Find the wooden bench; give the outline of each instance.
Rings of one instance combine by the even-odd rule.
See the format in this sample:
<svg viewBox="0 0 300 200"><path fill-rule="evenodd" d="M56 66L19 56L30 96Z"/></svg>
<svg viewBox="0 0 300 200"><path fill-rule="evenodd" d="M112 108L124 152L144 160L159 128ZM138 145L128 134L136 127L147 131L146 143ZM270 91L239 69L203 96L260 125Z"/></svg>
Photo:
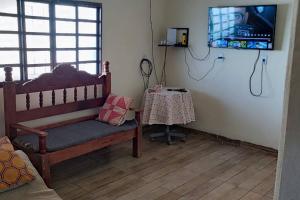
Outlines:
<svg viewBox="0 0 300 200"><path fill-rule="evenodd" d="M25 126L19 123L83 110L101 107L111 92L111 74L109 71L109 62L105 62L103 66L103 72L101 76L89 74L83 71L79 71L70 65L59 65L50 73L43 74L39 77L33 80L23 83L14 82L12 78L12 67L5 67L6 77L3 90L4 96L5 124L5 133L13 142L16 147L25 151L40 173L47 185L50 185L50 167L63 161L86 154L93 151L115 144L126 141L132 140L133 148L133 156L138 158L141 154L141 112L136 111L134 121L128 121L123 125L118 127L106 124L96 120L97 115L83 117L33 128ZM20 111L16 109L18 95L23 95L26 109ZM33 94L37 94L38 102L38 106L32 108L31 102ZM70 103L68 99L68 93L72 92L73 99ZM83 98L79 99L79 89L83 90ZM50 105L45 105L45 98L48 98ZM102 92L100 95L99 88L102 84ZM57 103L58 97L62 103ZM88 94L91 89L93 94ZM60 91L60 95L56 94Z"/></svg>

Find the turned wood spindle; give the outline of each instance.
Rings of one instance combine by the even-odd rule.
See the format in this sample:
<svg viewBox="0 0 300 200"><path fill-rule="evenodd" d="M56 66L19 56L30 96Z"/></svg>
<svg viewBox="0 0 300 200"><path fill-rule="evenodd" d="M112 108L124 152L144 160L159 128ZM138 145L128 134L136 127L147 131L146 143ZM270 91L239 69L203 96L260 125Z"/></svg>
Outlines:
<svg viewBox="0 0 300 200"><path fill-rule="evenodd" d="M84 99L87 100L87 86L85 86L84 89Z"/></svg>
<svg viewBox="0 0 300 200"><path fill-rule="evenodd" d="M63 93L63 101L65 105L67 102L67 92L66 88L64 88Z"/></svg>
<svg viewBox="0 0 300 200"><path fill-rule="evenodd" d="M4 68L5 74L5 82L12 82L13 81L12 74L12 69L13 71L12 67L6 67Z"/></svg>
<svg viewBox="0 0 300 200"><path fill-rule="evenodd" d="M55 94L55 90L52 90L52 105L55 106L56 102Z"/></svg>
<svg viewBox="0 0 300 200"><path fill-rule="evenodd" d="M106 60L103 64L103 73L105 74L109 73L109 67L110 63L107 61Z"/></svg>
<svg viewBox="0 0 300 200"><path fill-rule="evenodd" d="M42 90L39 94L39 103L41 109L43 106L43 93Z"/></svg>
<svg viewBox="0 0 300 200"><path fill-rule="evenodd" d="M97 99L97 85L94 85L94 98Z"/></svg>
<svg viewBox="0 0 300 200"><path fill-rule="evenodd" d="M74 100L76 103L78 98L77 97L77 87L75 87L74 90Z"/></svg>
<svg viewBox="0 0 300 200"><path fill-rule="evenodd" d="M102 97L108 97L111 92L111 74L109 70L109 65L111 64L107 61L103 63L103 70L102 75L104 75L104 80L102 92Z"/></svg>
<svg viewBox="0 0 300 200"><path fill-rule="evenodd" d="M26 93L26 106L27 110L30 110L30 94L28 93Z"/></svg>

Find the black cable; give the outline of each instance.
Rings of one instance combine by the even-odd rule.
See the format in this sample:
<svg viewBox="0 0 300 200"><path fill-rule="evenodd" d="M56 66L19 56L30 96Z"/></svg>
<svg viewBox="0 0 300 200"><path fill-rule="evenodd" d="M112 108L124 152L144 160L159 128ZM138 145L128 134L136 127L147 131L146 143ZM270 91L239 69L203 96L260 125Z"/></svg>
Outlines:
<svg viewBox="0 0 300 200"><path fill-rule="evenodd" d="M193 54L192 50L189 46L188 49L190 54L192 58L198 61L203 61L207 60L210 56L211 51L211 47L209 46L208 52L205 57L201 58L199 58Z"/></svg>
<svg viewBox="0 0 300 200"><path fill-rule="evenodd" d="M152 0L148 0L150 1L150 5L149 9L150 13L149 17L150 16L149 20L150 20L151 36L151 47L152 61L155 77L157 83L159 83L159 81L157 73L155 61L154 54L154 31L153 27L152 12Z"/></svg>
<svg viewBox="0 0 300 200"><path fill-rule="evenodd" d="M219 58L216 58L214 59L212 67L201 77L199 78L194 77L191 73L190 66L188 63L187 58L187 54L186 49L184 49L185 55L185 63L187 67L188 71L188 75L191 79L199 82L200 81L201 81L207 77L213 70L215 68L216 62Z"/></svg>
<svg viewBox="0 0 300 200"><path fill-rule="evenodd" d="M252 86L253 78L257 68L257 65L259 61L261 53L261 49L260 51L259 49L258 54L253 67L253 70L249 79L249 89L252 96L257 97L261 97L263 93L263 83L264 67L264 62L262 62L261 71L260 89L260 92L258 93L253 92Z"/></svg>
<svg viewBox="0 0 300 200"><path fill-rule="evenodd" d="M160 84L165 85L166 85L166 79L167 79L166 75L167 77L166 70L167 55L168 51L168 46L165 46L164 58L164 62L162 70L161 79L161 80Z"/></svg>
<svg viewBox="0 0 300 200"><path fill-rule="evenodd" d="M153 66L150 60L145 58L141 60L140 65L140 72L142 76L144 85L144 90L148 89L151 75L152 75L153 70ZM148 70L147 71L145 70L144 65L146 63L148 67Z"/></svg>

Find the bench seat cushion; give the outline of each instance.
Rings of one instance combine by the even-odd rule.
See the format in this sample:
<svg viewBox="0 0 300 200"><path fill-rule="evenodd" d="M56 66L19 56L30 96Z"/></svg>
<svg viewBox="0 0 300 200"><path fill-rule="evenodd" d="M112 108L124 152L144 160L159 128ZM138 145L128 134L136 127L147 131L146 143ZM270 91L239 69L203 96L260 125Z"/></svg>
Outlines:
<svg viewBox="0 0 300 200"><path fill-rule="evenodd" d="M47 139L47 151L50 152L61 150L66 148L84 143L92 140L110 135L118 132L131 130L137 127L137 124L135 120L127 121L121 126L115 126L111 125L95 120L90 120L86 121L73 124L64 126L47 130L48 134ZM31 149L36 152L40 151L39 150L39 145L38 136L34 135L22 135L24 136L19 136L14 139L14 143L22 147L27 149Z"/></svg>

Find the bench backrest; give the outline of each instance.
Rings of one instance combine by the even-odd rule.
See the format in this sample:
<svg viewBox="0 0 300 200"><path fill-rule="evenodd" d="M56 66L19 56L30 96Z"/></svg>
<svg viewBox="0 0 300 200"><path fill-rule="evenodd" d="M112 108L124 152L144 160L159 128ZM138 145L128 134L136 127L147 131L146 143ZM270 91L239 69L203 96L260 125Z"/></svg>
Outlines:
<svg viewBox="0 0 300 200"><path fill-rule="evenodd" d="M79 71L70 65L66 64L59 65L53 69L52 73L46 73L33 80L23 83L14 82L12 78L12 67L5 67L5 81L3 90L4 98L5 124L5 132L6 136L10 137L10 125L15 123L29 121L61 114L99 107L103 105L106 99L111 92L111 75L109 71L109 62L104 62L102 75L92 75L83 71ZM25 110L17 111L17 95L25 95L24 102L26 106ZM39 107L37 108L31 108L31 94L38 93ZM63 91L62 98L62 104L56 104L57 96L56 94L59 89ZM78 100L78 88L83 86L84 96L83 100ZM72 102L67 102L67 97L69 91L72 91L74 98ZM50 98L52 105L48 106L44 106L44 98ZM93 87L93 98L88 98L88 88ZM102 94L99 94L98 89L98 85L102 85ZM44 95L45 91L52 95Z"/></svg>

